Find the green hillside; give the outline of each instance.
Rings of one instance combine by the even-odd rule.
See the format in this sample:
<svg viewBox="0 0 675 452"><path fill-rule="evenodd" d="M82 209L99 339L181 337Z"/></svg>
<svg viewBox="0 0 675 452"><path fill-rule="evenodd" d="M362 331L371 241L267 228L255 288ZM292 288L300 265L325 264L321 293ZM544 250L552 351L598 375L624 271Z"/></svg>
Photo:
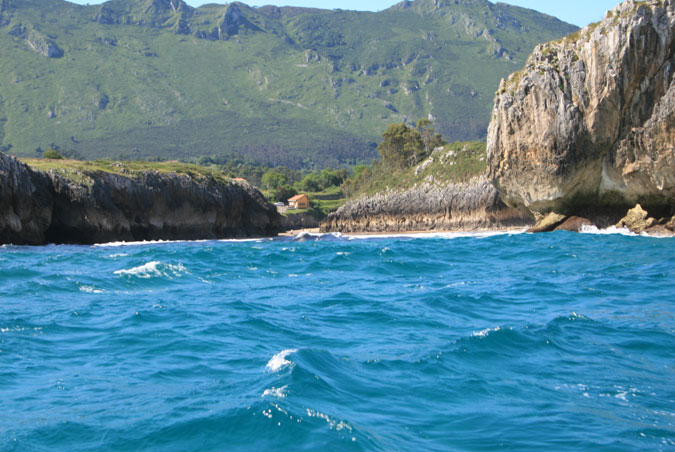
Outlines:
<svg viewBox="0 0 675 452"><path fill-rule="evenodd" d="M481 0L423 0L404 2L379 13L271 7L252 8L240 3L193 8L178 0L112 0L97 6L80 6L60 0L0 0L0 144L3 150L22 156L37 156L49 147L91 158L106 157L188 159L206 155L238 155L265 164L298 167L336 166L372 160L378 138L390 122L411 122L423 116L435 119L435 127L450 141L484 138L494 94L501 78L522 67L534 45L576 31L576 27L530 10Z"/></svg>

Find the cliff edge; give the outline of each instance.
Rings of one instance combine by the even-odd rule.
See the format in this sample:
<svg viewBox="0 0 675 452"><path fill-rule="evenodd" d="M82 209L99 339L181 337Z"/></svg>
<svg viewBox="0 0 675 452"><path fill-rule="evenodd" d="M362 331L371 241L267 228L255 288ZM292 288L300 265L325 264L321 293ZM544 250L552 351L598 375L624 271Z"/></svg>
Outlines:
<svg viewBox="0 0 675 452"><path fill-rule="evenodd" d="M626 1L607 13L605 19L559 41L538 46L530 57L524 69L502 82L496 98L488 134L488 177L497 188L506 204L515 207L524 206L537 215L554 212L564 215L592 216L600 211L611 223L625 215L628 209L639 203L655 218L672 216L675 211L675 28L675 0Z"/></svg>
<svg viewBox="0 0 675 452"><path fill-rule="evenodd" d="M280 228L281 219L275 208L269 204L255 187L211 175L188 172L183 174L167 171L148 170L132 171L122 163L109 162L110 168L81 168L62 168L38 171L12 157L0 153L0 243L40 245L48 243L64 243L87 244L115 241L215 239L220 238L267 236L275 235Z"/></svg>

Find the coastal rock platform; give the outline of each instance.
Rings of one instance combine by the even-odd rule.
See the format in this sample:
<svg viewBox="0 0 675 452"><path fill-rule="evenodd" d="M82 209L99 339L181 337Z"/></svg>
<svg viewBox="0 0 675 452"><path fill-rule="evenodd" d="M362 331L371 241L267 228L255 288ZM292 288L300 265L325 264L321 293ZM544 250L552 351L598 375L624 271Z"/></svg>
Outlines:
<svg viewBox="0 0 675 452"><path fill-rule="evenodd" d="M497 191L486 179L479 177L467 183L441 185L425 183L406 190L394 191L361 198L351 201L334 213L330 214L321 227L322 232L340 232L347 233L370 232L441 231L508 229L528 227L534 224L534 219L526 209L509 208L502 202Z"/></svg>

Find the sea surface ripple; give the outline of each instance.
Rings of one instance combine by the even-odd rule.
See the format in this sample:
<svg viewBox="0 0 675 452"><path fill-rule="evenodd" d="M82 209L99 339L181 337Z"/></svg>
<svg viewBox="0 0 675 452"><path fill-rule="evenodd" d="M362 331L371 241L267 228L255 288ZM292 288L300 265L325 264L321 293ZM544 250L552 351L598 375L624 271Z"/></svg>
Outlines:
<svg viewBox="0 0 675 452"><path fill-rule="evenodd" d="M304 236L294 240L220 241L94 246L0 247L0 451L383 451L675 451L675 239L563 233L515 235L350 238L337 236Z"/></svg>

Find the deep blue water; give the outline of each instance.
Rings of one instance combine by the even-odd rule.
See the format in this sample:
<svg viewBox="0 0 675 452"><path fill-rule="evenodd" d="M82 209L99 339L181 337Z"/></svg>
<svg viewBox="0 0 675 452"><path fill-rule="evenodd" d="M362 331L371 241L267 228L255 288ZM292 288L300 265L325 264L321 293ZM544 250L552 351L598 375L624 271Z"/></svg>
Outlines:
<svg viewBox="0 0 675 452"><path fill-rule="evenodd" d="M389 238L355 239L327 237L320 241L199 242L90 247L86 246L0 247L0 451L442 451L675 451L675 239L563 233L446 238Z"/></svg>

